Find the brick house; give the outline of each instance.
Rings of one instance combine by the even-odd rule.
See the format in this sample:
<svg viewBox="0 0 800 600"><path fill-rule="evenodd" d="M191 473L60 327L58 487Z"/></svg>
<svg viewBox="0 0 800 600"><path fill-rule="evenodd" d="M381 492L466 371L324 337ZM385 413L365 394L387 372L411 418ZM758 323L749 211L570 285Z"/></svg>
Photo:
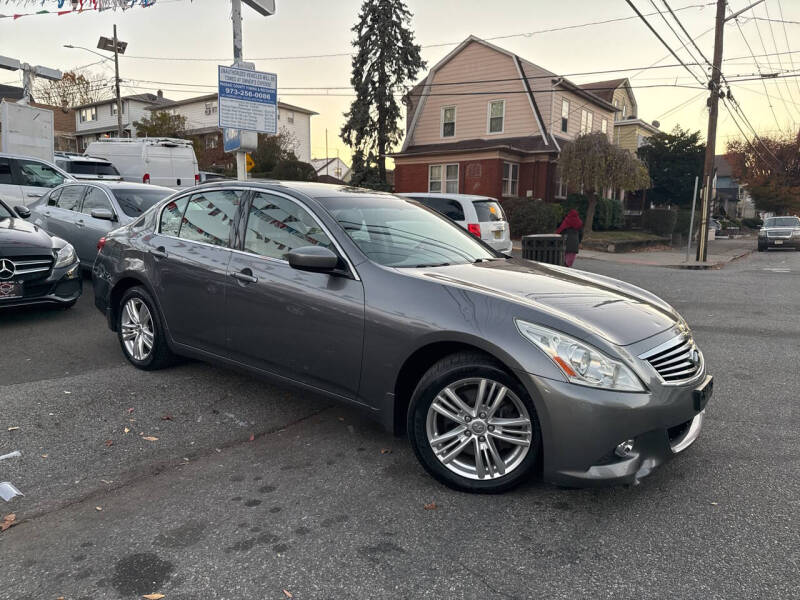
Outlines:
<svg viewBox="0 0 800 600"><path fill-rule="evenodd" d="M395 161L395 192L441 192L475 194L493 197L529 197L551 201L566 194L566 187L558 174L557 161L563 143L582 133L600 131L612 137L615 106L594 93L516 55L471 35L434 66L427 75L407 96L407 131L402 150L392 155Z"/></svg>

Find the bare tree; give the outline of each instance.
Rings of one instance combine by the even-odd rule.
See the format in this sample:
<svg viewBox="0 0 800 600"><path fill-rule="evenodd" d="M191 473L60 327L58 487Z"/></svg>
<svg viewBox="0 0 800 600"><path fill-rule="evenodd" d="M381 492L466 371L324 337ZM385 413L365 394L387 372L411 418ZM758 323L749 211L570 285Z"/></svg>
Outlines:
<svg viewBox="0 0 800 600"><path fill-rule="evenodd" d="M33 96L36 102L53 106L68 107L91 103L111 97L111 86L106 77L101 74L75 69L64 73L61 80L54 80L36 79Z"/></svg>

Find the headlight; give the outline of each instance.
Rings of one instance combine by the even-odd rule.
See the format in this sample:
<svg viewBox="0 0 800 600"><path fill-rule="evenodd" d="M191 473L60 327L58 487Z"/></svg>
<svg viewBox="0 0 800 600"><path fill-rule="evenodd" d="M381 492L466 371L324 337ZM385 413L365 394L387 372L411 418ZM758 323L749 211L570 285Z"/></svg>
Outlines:
<svg viewBox="0 0 800 600"><path fill-rule="evenodd" d="M74 248L71 244L67 244L59 250L56 257L56 262L53 268L58 268L68 266L74 263L77 259L77 257Z"/></svg>
<svg viewBox="0 0 800 600"><path fill-rule="evenodd" d="M591 346L557 331L552 330L520 320L516 320L518 331L551 358L571 383L605 389L633 392L644 391L644 387L628 366L607 356Z"/></svg>
<svg viewBox="0 0 800 600"><path fill-rule="evenodd" d="M760 237L764 237L766 236L766 232L764 229L760 229L758 233L759 238Z"/></svg>
<svg viewBox="0 0 800 600"><path fill-rule="evenodd" d="M794 230L792 233L792 237L800 237L800 230Z"/></svg>

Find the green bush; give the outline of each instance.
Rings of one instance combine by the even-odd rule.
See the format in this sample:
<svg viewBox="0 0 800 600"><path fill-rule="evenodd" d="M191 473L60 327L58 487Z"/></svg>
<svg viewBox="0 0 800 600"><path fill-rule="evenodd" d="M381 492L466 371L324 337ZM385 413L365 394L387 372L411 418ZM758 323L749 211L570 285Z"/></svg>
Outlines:
<svg viewBox="0 0 800 600"><path fill-rule="evenodd" d="M744 218L741 222L743 226L752 229L758 229L762 227L763 223L762 219L758 218Z"/></svg>
<svg viewBox="0 0 800 600"><path fill-rule="evenodd" d="M601 231L618 229L622 229L624 225L624 220L623 207L621 201L605 198L599 198L596 205L593 226L593 231ZM586 214L589 202L589 198L582 194L573 193L569 195L563 205L565 215L569 210L576 209L584 223L586 218Z"/></svg>
<svg viewBox="0 0 800 600"><path fill-rule="evenodd" d="M675 229L678 215L678 211L666 209L648 209L643 212L642 224L644 229L658 235L666 237L670 237Z"/></svg>
<svg viewBox="0 0 800 600"><path fill-rule="evenodd" d="M536 234L554 233L563 219L564 213L562 206L558 204L547 203L540 200L533 200L525 198L506 198L501 201L513 237L517 238L525 235Z"/></svg>

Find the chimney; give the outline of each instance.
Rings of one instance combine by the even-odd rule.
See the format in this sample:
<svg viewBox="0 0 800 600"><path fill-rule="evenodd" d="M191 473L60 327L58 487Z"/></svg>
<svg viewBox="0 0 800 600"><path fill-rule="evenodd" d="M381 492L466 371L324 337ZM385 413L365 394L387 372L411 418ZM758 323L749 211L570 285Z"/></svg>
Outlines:
<svg viewBox="0 0 800 600"><path fill-rule="evenodd" d="M163 99L163 92L160 88L158 91L157 89L157 95L158 99Z"/></svg>

